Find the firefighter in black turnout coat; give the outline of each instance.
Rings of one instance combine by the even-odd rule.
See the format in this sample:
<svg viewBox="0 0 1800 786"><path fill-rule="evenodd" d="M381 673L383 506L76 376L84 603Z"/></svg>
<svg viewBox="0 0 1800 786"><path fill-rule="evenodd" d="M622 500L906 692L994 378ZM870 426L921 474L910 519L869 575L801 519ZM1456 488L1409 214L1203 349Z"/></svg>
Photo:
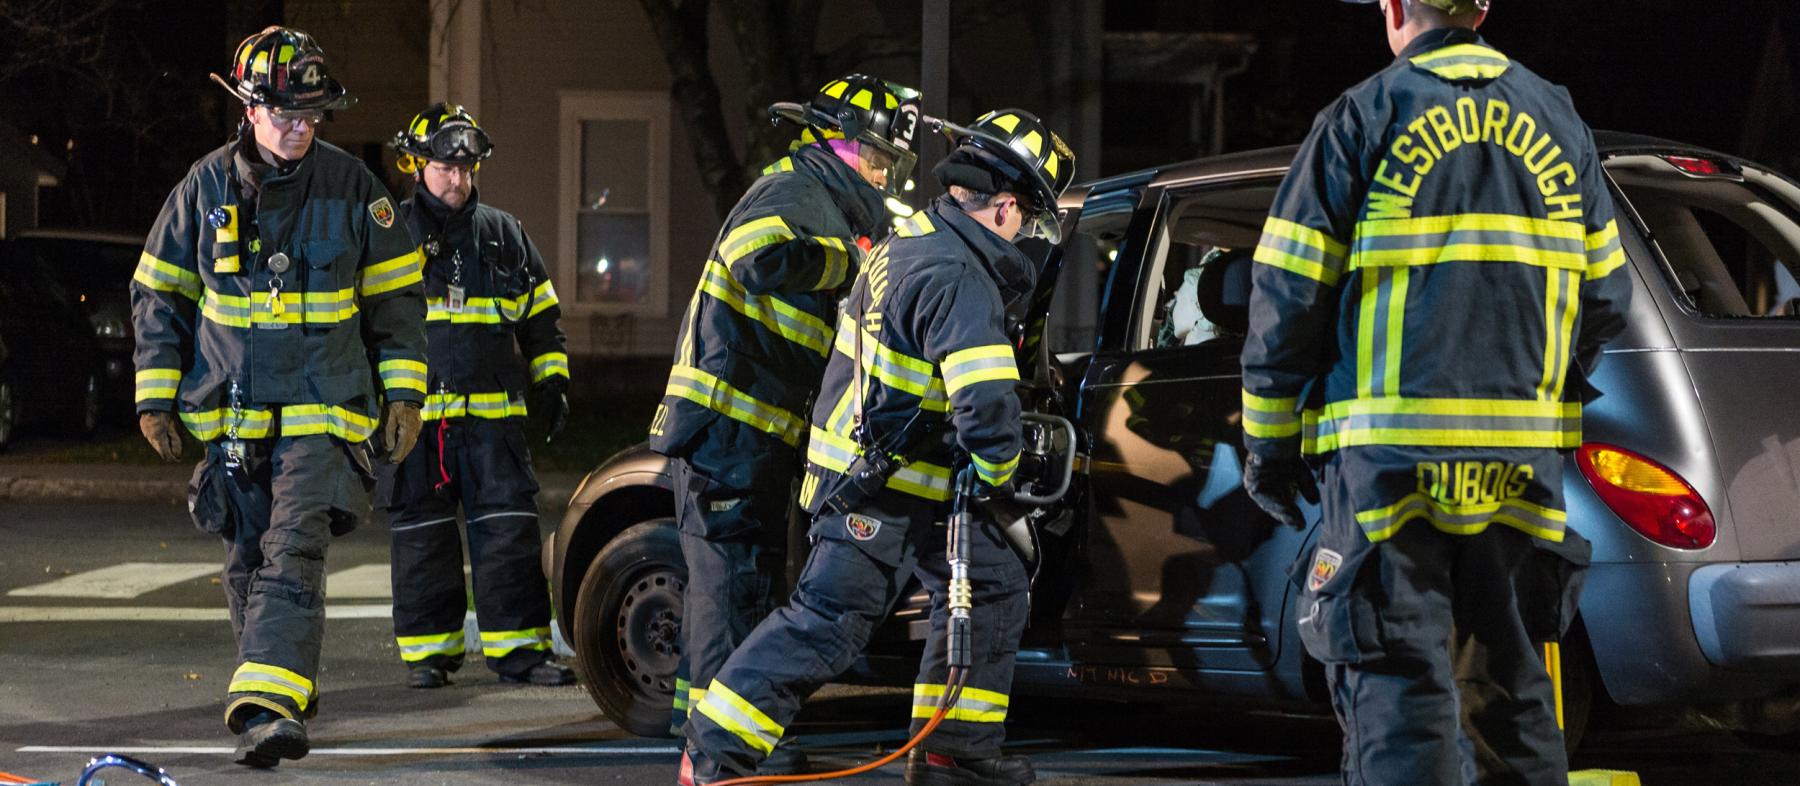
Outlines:
<svg viewBox="0 0 1800 786"><path fill-rule="evenodd" d="M176 419L206 447L190 488L190 509L199 528L222 536L228 549L222 581L238 646L238 665L229 682L225 723L239 737L238 762L264 768L309 753L305 721L317 712L319 659L325 617L324 560L329 538L354 526L369 462L363 446L380 423L388 462L400 462L417 438L426 371L419 255L385 189L355 156L312 138L319 122L355 101L328 72L322 49L305 32L272 26L239 44L229 79L213 76L245 104L245 119L232 141L197 162L170 195L148 238L131 286L136 346L136 401L142 432L158 453L171 462L182 452Z"/></svg>
<svg viewBox="0 0 1800 786"><path fill-rule="evenodd" d="M566 389L569 372L557 296L539 254L514 216L481 202L472 177L494 148L487 134L463 108L439 103L418 114L394 140L402 169L415 175L415 191L400 211L424 251L430 367L423 417L427 427L424 444L399 466L384 473L377 497L390 513L395 636L413 688L438 688L463 664L466 599L458 507L466 523L480 645L488 665L503 681L555 685L573 683L573 671L552 658L547 587L539 559L538 488L530 462L524 423L529 409L553 439L567 417Z"/></svg>
<svg viewBox="0 0 1800 786"><path fill-rule="evenodd" d="M676 723L767 608L770 578L756 566L783 544L805 431L804 412L819 384L832 343L831 323L842 288L852 281L864 251L858 242L883 232L887 214L884 197L902 193L915 160L911 148L918 117L917 93L862 74L828 82L808 104L776 104L770 113L803 129L789 156L768 166L726 218L684 317L669 382L650 429L650 448L673 459L677 513L688 572L682 630L685 677L678 680L675 699ZM797 750L786 744L764 773L800 769Z"/></svg>
<svg viewBox="0 0 1800 786"><path fill-rule="evenodd" d="M900 225L894 236L874 249L855 282L835 330L831 360L812 414L801 502L814 517L810 534L814 547L791 601L764 620L721 668L691 712L680 782L700 784L751 771L774 747L808 695L853 663L911 575L917 574L932 595L932 626L915 686L911 716L916 733L946 691L947 565L943 528L952 495L952 469L963 452L973 464L986 499L1006 500L1021 452L1021 426L1014 349L1003 327L1006 308L1032 292L1037 271L1012 241L1020 232L1053 234L1056 198L1073 177L1073 155L1034 115L1018 110L999 110L964 128L947 125L957 146L934 173L951 192ZM973 667L960 701L907 765L908 784L1024 784L1035 778L1024 756L1000 756L1015 654L1027 615L1028 573L992 518L982 515L971 536ZM892 466L872 476L858 472L875 456Z"/></svg>

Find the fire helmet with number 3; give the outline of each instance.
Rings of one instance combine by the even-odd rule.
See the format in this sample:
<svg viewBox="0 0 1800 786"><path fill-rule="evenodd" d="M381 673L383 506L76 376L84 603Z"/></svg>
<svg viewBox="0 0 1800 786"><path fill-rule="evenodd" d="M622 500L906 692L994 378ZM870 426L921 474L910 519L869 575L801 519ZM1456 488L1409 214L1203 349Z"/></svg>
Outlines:
<svg viewBox="0 0 1800 786"><path fill-rule="evenodd" d="M1001 109L987 113L966 127L946 121L930 120L955 145L945 164L962 159L972 159L1014 187L1001 190L1015 190L1032 200L1032 212L1022 229L1023 236L1044 238L1053 243L1059 241L1057 199L1074 179L1075 155L1063 140L1047 128L1037 116L1021 109Z"/></svg>
<svg viewBox="0 0 1800 786"><path fill-rule="evenodd" d="M789 121L807 129L802 142L822 142L835 137L868 146L875 155L865 158L886 169L886 183L883 189L889 196L903 197L917 159L914 144L920 113L920 93L915 89L862 74L854 74L826 83L807 104L784 102L771 105L768 110L772 119Z"/></svg>
<svg viewBox="0 0 1800 786"><path fill-rule="evenodd" d="M210 78L224 86L248 106L260 105L282 110L332 110L348 108L356 102L343 85L330 75L322 47L306 32L280 26L270 26L242 40L235 53L230 78L212 74Z"/></svg>
<svg viewBox="0 0 1800 786"><path fill-rule="evenodd" d="M476 167L493 153L494 147L487 133L479 127L472 115L461 106L439 102L414 117L403 131L396 134L391 143L399 154L398 166L404 172L414 172L427 161L458 165L472 165Z"/></svg>

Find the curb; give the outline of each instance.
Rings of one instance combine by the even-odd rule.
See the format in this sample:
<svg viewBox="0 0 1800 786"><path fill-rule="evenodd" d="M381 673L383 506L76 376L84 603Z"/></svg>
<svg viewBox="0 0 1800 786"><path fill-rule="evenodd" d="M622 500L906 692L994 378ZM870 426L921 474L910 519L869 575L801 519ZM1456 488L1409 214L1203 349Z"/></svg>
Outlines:
<svg viewBox="0 0 1800 786"><path fill-rule="evenodd" d="M0 501L49 501L72 500L130 503L146 503L186 506L187 479L131 479L28 474L11 474L0 468ZM560 509L568 503L580 481L580 476L569 478L540 478L539 502L542 507Z"/></svg>

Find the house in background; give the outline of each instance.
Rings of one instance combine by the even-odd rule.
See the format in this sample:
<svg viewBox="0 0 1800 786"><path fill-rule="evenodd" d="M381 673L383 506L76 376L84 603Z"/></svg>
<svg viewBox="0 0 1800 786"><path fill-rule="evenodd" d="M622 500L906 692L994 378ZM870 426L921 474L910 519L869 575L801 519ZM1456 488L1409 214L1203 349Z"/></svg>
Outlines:
<svg viewBox="0 0 1800 786"><path fill-rule="evenodd" d="M0 240L37 227L38 219L39 189L59 185L64 172L63 164L41 148L35 138L24 136L4 121L0 121Z"/></svg>

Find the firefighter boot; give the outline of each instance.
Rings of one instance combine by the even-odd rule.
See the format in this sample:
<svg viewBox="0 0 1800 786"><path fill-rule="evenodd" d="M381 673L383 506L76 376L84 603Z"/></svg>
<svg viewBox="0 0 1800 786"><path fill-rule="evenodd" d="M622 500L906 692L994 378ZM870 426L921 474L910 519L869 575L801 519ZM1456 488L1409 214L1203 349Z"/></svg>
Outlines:
<svg viewBox="0 0 1800 786"><path fill-rule="evenodd" d="M409 667L408 687L418 689L433 689L442 687L451 683L446 670L429 664L422 664Z"/></svg>
<svg viewBox="0 0 1800 786"><path fill-rule="evenodd" d="M809 771L808 755L796 743L791 737L784 737L776 745L770 754L757 765L756 774L777 776L803 774Z"/></svg>
<svg viewBox="0 0 1800 786"><path fill-rule="evenodd" d="M677 786L703 786L728 779L732 776L718 765L691 747L684 747L678 770Z"/></svg>
<svg viewBox="0 0 1800 786"><path fill-rule="evenodd" d="M520 672L500 674L500 680L505 683L529 684L547 686L558 686L576 683L576 675L571 668L553 659L547 658Z"/></svg>
<svg viewBox="0 0 1800 786"><path fill-rule="evenodd" d="M310 752L310 744L304 725L298 720L280 717L272 713L264 712L258 714L245 723L244 730L239 734L235 762L259 769L273 768L283 759L301 759Z"/></svg>
<svg viewBox="0 0 1800 786"><path fill-rule="evenodd" d="M910 786L1019 786L1035 782L1035 774L1027 757L1015 755L986 758L959 758L915 749L910 753L904 781Z"/></svg>

